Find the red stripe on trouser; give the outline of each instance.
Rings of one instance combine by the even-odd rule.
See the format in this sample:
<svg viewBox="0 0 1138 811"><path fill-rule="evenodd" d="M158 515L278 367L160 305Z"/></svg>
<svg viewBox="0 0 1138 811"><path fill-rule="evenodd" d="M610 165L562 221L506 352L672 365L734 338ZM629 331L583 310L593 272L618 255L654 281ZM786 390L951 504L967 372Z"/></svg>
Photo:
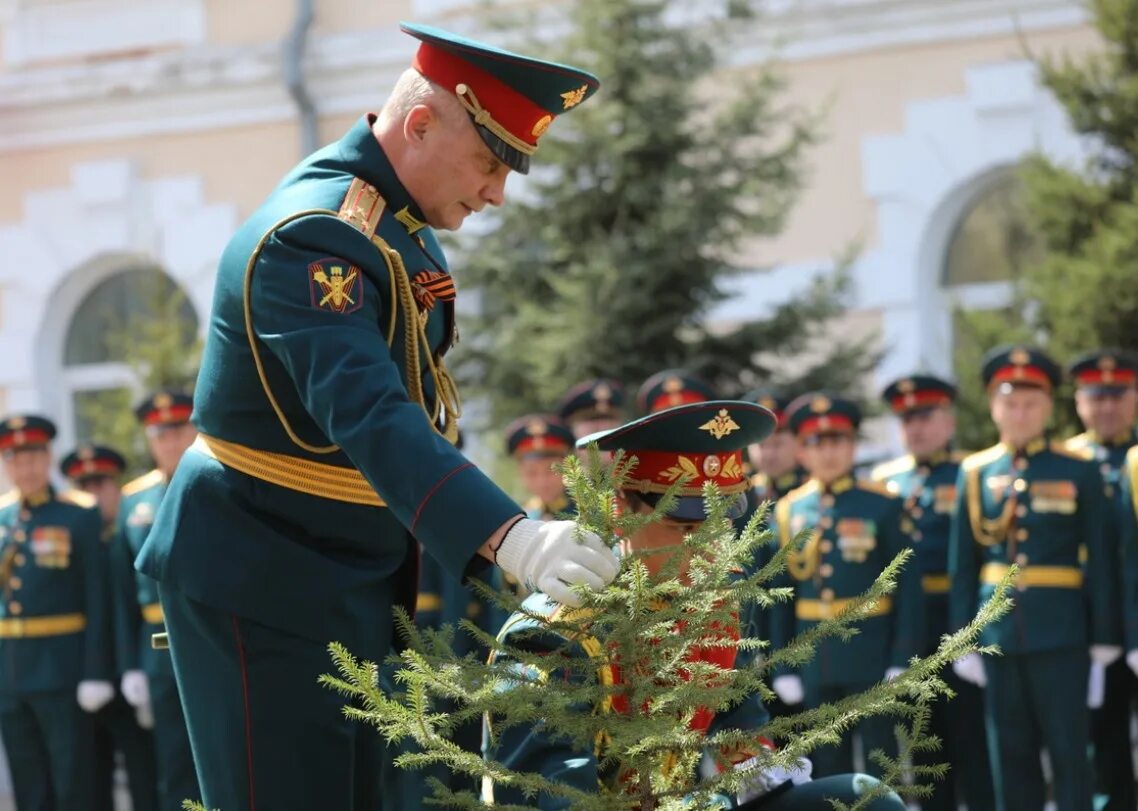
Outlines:
<svg viewBox="0 0 1138 811"><path fill-rule="evenodd" d="M246 751L249 795L249 811L255 811L256 807L252 741L251 733L252 725L251 710L249 696L248 671L244 644L241 638L237 615L232 615L232 619L237 646L241 675L245 716Z"/></svg>

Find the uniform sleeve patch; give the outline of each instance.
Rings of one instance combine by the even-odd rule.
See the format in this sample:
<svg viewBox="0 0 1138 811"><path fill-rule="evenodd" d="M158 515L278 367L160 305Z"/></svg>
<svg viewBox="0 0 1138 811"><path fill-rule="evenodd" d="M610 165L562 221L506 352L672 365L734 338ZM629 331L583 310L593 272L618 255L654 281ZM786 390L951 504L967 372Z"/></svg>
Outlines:
<svg viewBox="0 0 1138 811"><path fill-rule="evenodd" d="M340 258L330 257L310 263L307 268L307 272L312 306L317 309L325 309L338 314L349 314L361 308L363 303L364 284L361 271L355 266Z"/></svg>

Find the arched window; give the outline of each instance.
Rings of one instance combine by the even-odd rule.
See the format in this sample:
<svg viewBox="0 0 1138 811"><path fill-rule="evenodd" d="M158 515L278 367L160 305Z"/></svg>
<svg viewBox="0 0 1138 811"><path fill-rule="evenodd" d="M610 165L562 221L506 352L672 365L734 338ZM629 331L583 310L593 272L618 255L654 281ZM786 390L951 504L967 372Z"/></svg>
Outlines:
<svg viewBox="0 0 1138 811"><path fill-rule="evenodd" d="M128 435L132 428L130 406L142 396L148 378L170 379L170 375L193 374L185 365L198 333L198 318L191 303L176 283L158 268L141 266L117 271L99 281L80 302L66 328L62 362L62 382L67 394L65 400L76 439L94 439L110 442Z"/></svg>

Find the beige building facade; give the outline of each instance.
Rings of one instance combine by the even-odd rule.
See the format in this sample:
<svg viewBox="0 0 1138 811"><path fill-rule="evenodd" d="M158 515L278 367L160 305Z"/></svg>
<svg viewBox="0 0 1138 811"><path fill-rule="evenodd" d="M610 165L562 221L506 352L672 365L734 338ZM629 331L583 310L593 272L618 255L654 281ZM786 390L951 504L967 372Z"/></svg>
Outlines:
<svg viewBox="0 0 1138 811"><path fill-rule="evenodd" d="M122 363L89 351L91 301L121 302L132 272L157 265L187 294L202 325L208 317L215 262L229 235L303 152L305 127L296 94L290 91L288 45L301 3L285 0L0 0L0 411L39 411L59 421L61 448L77 441L77 403L84 392L133 383ZM944 372L950 370L952 303L991 306L1006 300L1007 285L997 279L957 284L944 273L949 243L973 204L1031 149L1075 160L1080 149L1054 102L1040 88L1026 53L1082 53L1096 45L1078 0L770 0L767 14L736 29L724 77L776 56L783 62L794 102L813 107L829 105L826 139L812 154L810 185L780 238L750 245L755 273L736 282L735 298L713 317L728 322L760 311L832 267L836 255L856 241L856 305L847 328L879 331L888 353L876 381L920 367ZM303 58L295 65L313 109L314 136L321 145L339 136L361 113L379 108L385 90L407 64L416 43L396 30L399 19L428 22L502 42L503 32L488 30L478 0L315 0ZM724 12L725 0L676 0L676 24L693 24ZM551 37L573 12L568 3L541 2L539 15Z"/></svg>

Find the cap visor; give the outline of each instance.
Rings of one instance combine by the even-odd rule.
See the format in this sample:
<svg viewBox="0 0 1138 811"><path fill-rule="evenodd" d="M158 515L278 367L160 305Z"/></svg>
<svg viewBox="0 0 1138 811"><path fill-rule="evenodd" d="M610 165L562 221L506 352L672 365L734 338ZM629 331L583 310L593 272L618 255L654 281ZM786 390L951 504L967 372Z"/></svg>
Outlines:
<svg viewBox="0 0 1138 811"><path fill-rule="evenodd" d="M684 496L678 498L674 508L667 513L668 518L685 521L701 521L706 520L708 516L702 496ZM726 514L728 518L735 519L740 517L746 512L747 504L747 498L745 493L738 493L729 504Z"/></svg>
<svg viewBox="0 0 1138 811"><path fill-rule="evenodd" d="M476 129L482 139L495 155L512 170L524 175L529 173L530 163L530 156L525 154L510 146L488 129L482 126L475 124Z"/></svg>

